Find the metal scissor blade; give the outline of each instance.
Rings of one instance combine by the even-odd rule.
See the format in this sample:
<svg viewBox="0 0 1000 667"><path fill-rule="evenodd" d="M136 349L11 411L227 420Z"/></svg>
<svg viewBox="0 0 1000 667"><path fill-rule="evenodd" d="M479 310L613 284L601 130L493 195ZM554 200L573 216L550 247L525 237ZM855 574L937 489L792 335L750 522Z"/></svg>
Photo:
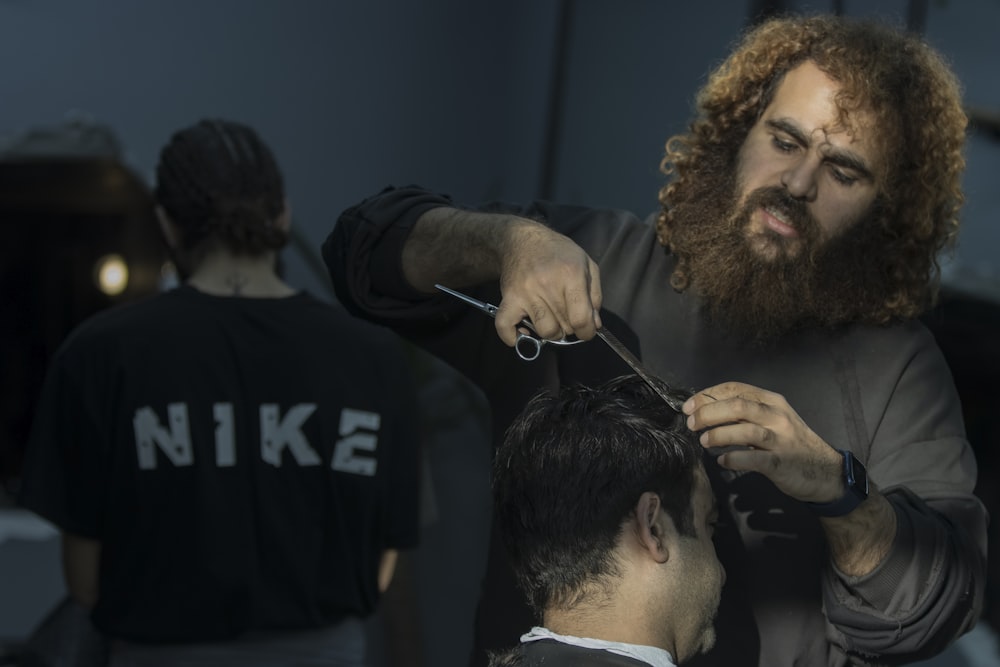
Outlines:
<svg viewBox="0 0 1000 667"><path fill-rule="evenodd" d="M485 302L479 300L439 284L435 284L436 288L453 296L491 316L495 317L498 309L495 305Z"/></svg>
<svg viewBox="0 0 1000 667"><path fill-rule="evenodd" d="M550 344L558 346L567 346L586 342L574 336L557 339L543 339L538 335L532 322L526 318L522 318L517 325L525 330L518 328L514 348L520 358L527 361L532 361L538 358L543 344ZM439 284L435 284L436 288L495 318L499 308L492 304L484 302Z"/></svg>
<svg viewBox="0 0 1000 667"><path fill-rule="evenodd" d="M440 284L435 284L436 288L449 294L459 299L465 303L495 318L498 311L498 307L487 302L484 302L450 288L444 286ZM530 320L524 318L518 323L532 332L536 331ZM570 341L561 340L557 341L553 340L543 340L547 343L572 344L583 341L574 340ZM543 339L533 336L537 340L542 341Z"/></svg>
<svg viewBox="0 0 1000 667"><path fill-rule="evenodd" d="M625 361L642 380L675 411L681 412L683 403L677 399L669 396L644 368L639 360L609 331L603 327L599 327L596 333L621 359Z"/></svg>

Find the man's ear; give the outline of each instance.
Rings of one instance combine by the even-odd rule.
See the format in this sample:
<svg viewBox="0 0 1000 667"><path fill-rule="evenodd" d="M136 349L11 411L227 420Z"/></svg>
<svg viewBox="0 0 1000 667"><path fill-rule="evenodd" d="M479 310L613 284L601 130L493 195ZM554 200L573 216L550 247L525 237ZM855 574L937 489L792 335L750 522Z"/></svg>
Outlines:
<svg viewBox="0 0 1000 667"><path fill-rule="evenodd" d="M669 559L670 551L676 542L677 534L673 521L664 510L659 496L655 493L647 491L641 495L636 505L635 512L638 525L638 536L639 542L645 551L658 563L664 563Z"/></svg>
<svg viewBox="0 0 1000 667"><path fill-rule="evenodd" d="M180 233L176 225L162 207L158 205L154 208L157 221L167 245L171 248L178 248L180 239Z"/></svg>

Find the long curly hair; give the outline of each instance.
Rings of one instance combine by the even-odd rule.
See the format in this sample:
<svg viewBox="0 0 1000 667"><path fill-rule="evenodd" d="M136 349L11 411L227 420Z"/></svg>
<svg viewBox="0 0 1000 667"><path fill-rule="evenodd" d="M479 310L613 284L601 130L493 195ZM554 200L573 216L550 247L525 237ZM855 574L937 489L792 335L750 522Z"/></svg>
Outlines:
<svg viewBox="0 0 1000 667"><path fill-rule="evenodd" d="M959 228L959 212L964 200L960 179L965 166L963 151L967 119L961 104L961 86L942 57L918 37L876 22L829 16L802 16L771 19L746 33L732 54L713 72L697 97L697 114L687 133L669 138L660 168L670 179L658 193L662 208L657 225L659 241L670 248L673 225L671 207L698 197L696 183L711 169L735 169L741 144L772 99L785 73L808 59L842 86L835 102L846 128L849 115L861 109L874 120L876 146L886 158L887 170L879 180L879 247L872 249L872 261L881 262L887 286L885 303L859 318L870 323L885 323L895 318L914 318L934 303L940 282L939 251L953 244ZM676 289L685 289L691 284L683 254L678 252L678 265L671 282Z"/></svg>

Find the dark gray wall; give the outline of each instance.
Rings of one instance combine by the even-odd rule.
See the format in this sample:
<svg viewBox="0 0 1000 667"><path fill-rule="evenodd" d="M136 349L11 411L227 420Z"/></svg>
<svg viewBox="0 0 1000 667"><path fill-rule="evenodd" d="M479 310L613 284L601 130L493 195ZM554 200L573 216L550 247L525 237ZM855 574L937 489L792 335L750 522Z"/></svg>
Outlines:
<svg viewBox="0 0 1000 667"><path fill-rule="evenodd" d="M554 4L517 0L490 3L443 0L427 2L297 0L293 2L224 0L130 1L12 0L0 4L0 73L0 135L11 136L33 126L58 124L69 111L77 110L113 127L126 149L128 162L149 180L159 151L173 130L206 116L225 116L253 124L272 145L284 167L297 224L314 246L319 244L339 211L360 197L389 183L424 182L468 199L501 192L526 196L537 179L537 159L548 81ZM322 291L294 255L288 256L291 281Z"/></svg>
<svg viewBox="0 0 1000 667"><path fill-rule="evenodd" d="M418 182L468 200L497 197L523 200L539 193L561 4L556 0L365 0L256 0L144 0L0 0L0 84L0 136L60 122L68 111L79 110L114 127L138 173L149 178L160 146L174 129L207 115L229 116L255 125L274 147L284 165L298 225L310 245L318 245L341 209L388 183ZM575 0L568 25L561 116L557 126L551 197L582 203L652 211L661 177L656 169L665 139L685 126L694 90L743 27L748 1L709 2ZM994 67L1000 60L1000 0L940 0L928 3L927 37L951 58L966 85L968 103L1000 111L1000 92ZM1000 207L996 178L1000 145L974 136L970 145L966 231L955 272L991 285L995 280L996 220ZM847 14L872 14L905 22L908 1L842 2ZM288 254L290 280L319 292L326 291L295 253ZM788 2L786 6L806 10L831 9L833 2Z"/></svg>

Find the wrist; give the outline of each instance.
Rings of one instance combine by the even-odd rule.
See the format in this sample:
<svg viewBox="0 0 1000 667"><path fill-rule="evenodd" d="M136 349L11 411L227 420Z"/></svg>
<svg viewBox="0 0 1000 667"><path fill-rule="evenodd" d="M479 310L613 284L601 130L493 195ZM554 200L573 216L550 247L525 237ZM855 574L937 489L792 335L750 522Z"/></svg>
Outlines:
<svg viewBox="0 0 1000 667"><path fill-rule="evenodd" d="M834 502L844 494L845 488L845 458L841 450L830 448L829 457L823 461L821 472L813 482L813 495L808 501L814 504L825 504Z"/></svg>
<svg viewBox="0 0 1000 667"><path fill-rule="evenodd" d="M849 450L837 450L841 458L839 470L840 492L838 496L826 502L806 502L807 507L815 514L822 517L839 517L850 513L868 498L869 486L866 468Z"/></svg>
<svg viewBox="0 0 1000 667"><path fill-rule="evenodd" d="M553 232L542 223L530 219L514 215L505 215L496 218L492 221L495 226L495 236L497 240L494 245L499 258L506 256L520 248L537 244Z"/></svg>

